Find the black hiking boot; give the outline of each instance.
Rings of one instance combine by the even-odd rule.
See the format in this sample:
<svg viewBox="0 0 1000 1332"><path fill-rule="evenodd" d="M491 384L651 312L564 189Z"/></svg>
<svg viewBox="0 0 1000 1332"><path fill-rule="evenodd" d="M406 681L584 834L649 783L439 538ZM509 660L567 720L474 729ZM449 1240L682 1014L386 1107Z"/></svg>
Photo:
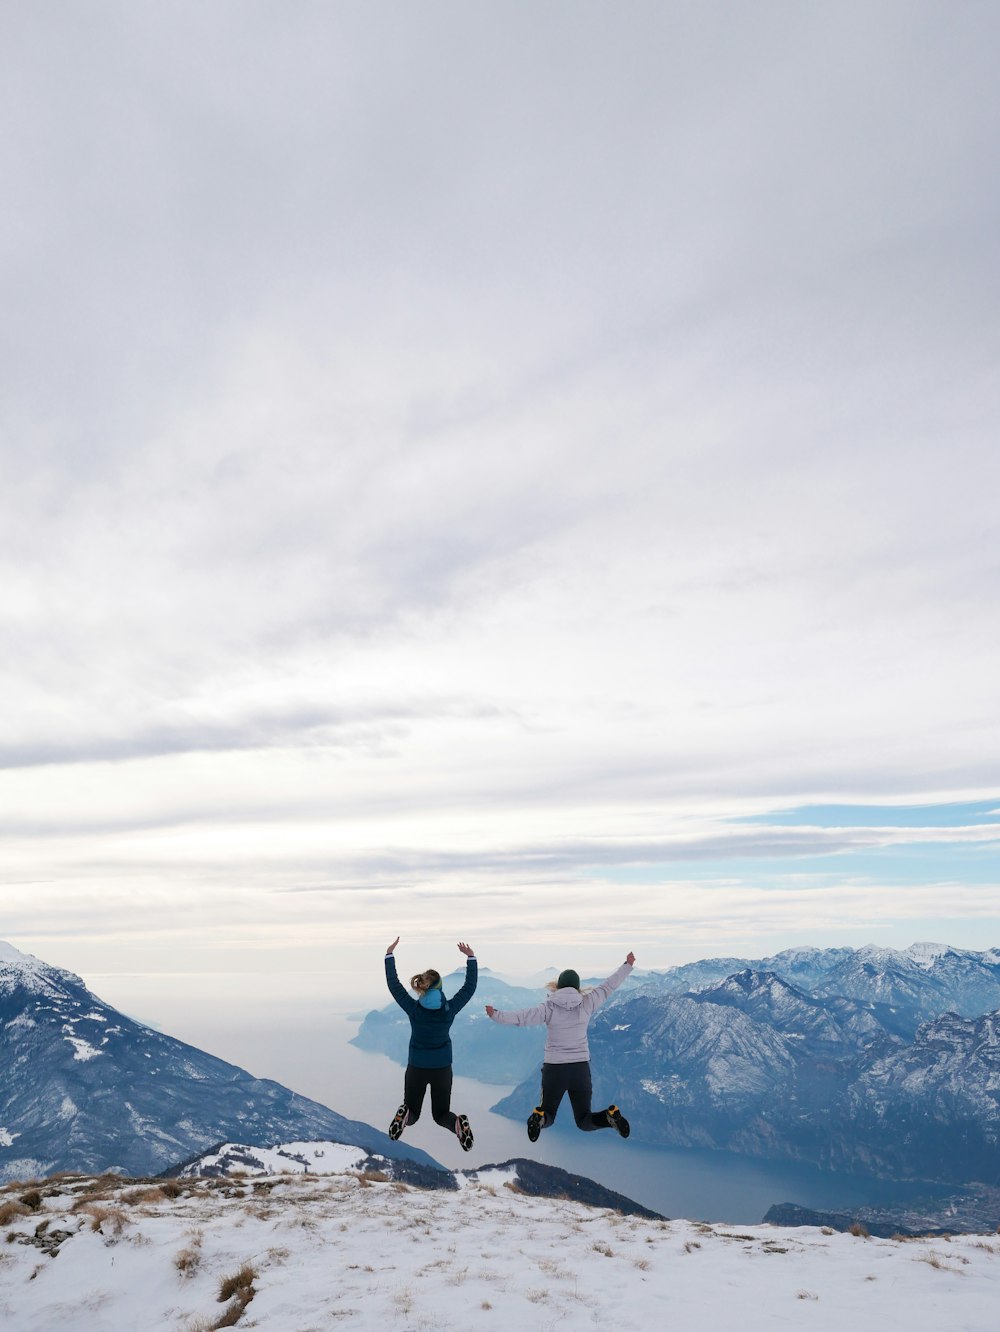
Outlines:
<svg viewBox="0 0 1000 1332"><path fill-rule="evenodd" d="M474 1146L474 1137L467 1116L463 1114L456 1116L455 1131L463 1150L467 1152Z"/></svg>
<svg viewBox="0 0 1000 1332"><path fill-rule="evenodd" d="M628 1121L621 1112L617 1105L612 1104L607 1108L606 1113L608 1124L616 1129L619 1134L622 1138L628 1138L630 1131L630 1126Z"/></svg>
<svg viewBox="0 0 1000 1332"><path fill-rule="evenodd" d="M529 1116L527 1120L527 1133L530 1141L533 1143L537 1141L543 1126L544 1118L544 1111L541 1107L537 1107Z"/></svg>
<svg viewBox="0 0 1000 1332"><path fill-rule="evenodd" d="M404 1102L398 1109L388 1129L388 1135L394 1141L399 1139L408 1120L408 1108Z"/></svg>

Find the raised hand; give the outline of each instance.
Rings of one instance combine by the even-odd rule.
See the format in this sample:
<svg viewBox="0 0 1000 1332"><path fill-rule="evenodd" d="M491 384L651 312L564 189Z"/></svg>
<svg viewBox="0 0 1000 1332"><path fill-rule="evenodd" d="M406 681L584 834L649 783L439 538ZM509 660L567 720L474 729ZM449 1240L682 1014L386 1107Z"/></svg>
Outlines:
<svg viewBox="0 0 1000 1332"><path fill-rule="evenodd" d="M634 953L630 951L627 956L626 961L629 965L633 965L635 961L635 957Z"/></svg>
<svg viewBox="0 0 1000 1332"><path fill-rule="evenodd" d="M393 954L395 948L399 942L399 936L397 936L393 943L388 946L386 950L386 955L390 955Z"/></svg>
<svg viewBox="0 0 1000 1332"><path fill-rule="evenodd" d="M467 943L459 942L457 946L462 953L468 957L474 957L475 955L473 950Z"/></svg>
<svg viewBox="0 0 1000 1332"><path fill-rule="evenodd" d="M485 1010L488 1016L492 1018L497 1010L496 1010L494 1006L488 1004L485 1006Z"/></svg>

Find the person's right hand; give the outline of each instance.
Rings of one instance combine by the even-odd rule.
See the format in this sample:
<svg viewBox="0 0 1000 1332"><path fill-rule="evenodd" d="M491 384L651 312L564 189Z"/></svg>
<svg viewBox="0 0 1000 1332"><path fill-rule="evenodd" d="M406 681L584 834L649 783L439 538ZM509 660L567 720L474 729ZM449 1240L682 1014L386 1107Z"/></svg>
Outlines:
<svg viewBox="0 0 1000 1332"><path fill-rule="evenodd" d="M497 1011L494 1006L488 1004L485 1006L485 1010L488 1016L492 1018Z"/></svg>
<svg viewBox="0 0 1000 1332"><path fill-rule="evenodd" d="M397 936L393 943L388 946L386 950L386 955L392 955L396 946L398 945L399 941L399 936Z"/></svg>

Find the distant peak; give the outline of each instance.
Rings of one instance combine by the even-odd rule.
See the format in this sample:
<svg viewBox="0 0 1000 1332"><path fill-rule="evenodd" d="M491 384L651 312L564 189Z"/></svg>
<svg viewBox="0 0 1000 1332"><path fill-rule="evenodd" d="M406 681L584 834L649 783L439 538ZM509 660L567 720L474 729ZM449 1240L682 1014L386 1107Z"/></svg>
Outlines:
<svg viewBox="0 0 1000 1332"><path fill-rule="evenodd" d="M907 956L917 962L930 962L954 950L948 945L930 942L917 942L904 950Z"/></svg>

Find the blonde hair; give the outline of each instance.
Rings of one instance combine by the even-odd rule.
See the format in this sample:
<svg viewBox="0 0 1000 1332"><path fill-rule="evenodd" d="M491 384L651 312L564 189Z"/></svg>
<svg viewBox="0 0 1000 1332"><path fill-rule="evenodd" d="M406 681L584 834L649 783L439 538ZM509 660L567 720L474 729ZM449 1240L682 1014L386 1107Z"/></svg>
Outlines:
<svg viewBox="0 0 1000 1332"><path fill-rule="evenodd" d="M429 969L421 973L417 973L411 977L409 984L411 989L424 993L440 982L441 978L440 973L433 969Z"/></svg>

